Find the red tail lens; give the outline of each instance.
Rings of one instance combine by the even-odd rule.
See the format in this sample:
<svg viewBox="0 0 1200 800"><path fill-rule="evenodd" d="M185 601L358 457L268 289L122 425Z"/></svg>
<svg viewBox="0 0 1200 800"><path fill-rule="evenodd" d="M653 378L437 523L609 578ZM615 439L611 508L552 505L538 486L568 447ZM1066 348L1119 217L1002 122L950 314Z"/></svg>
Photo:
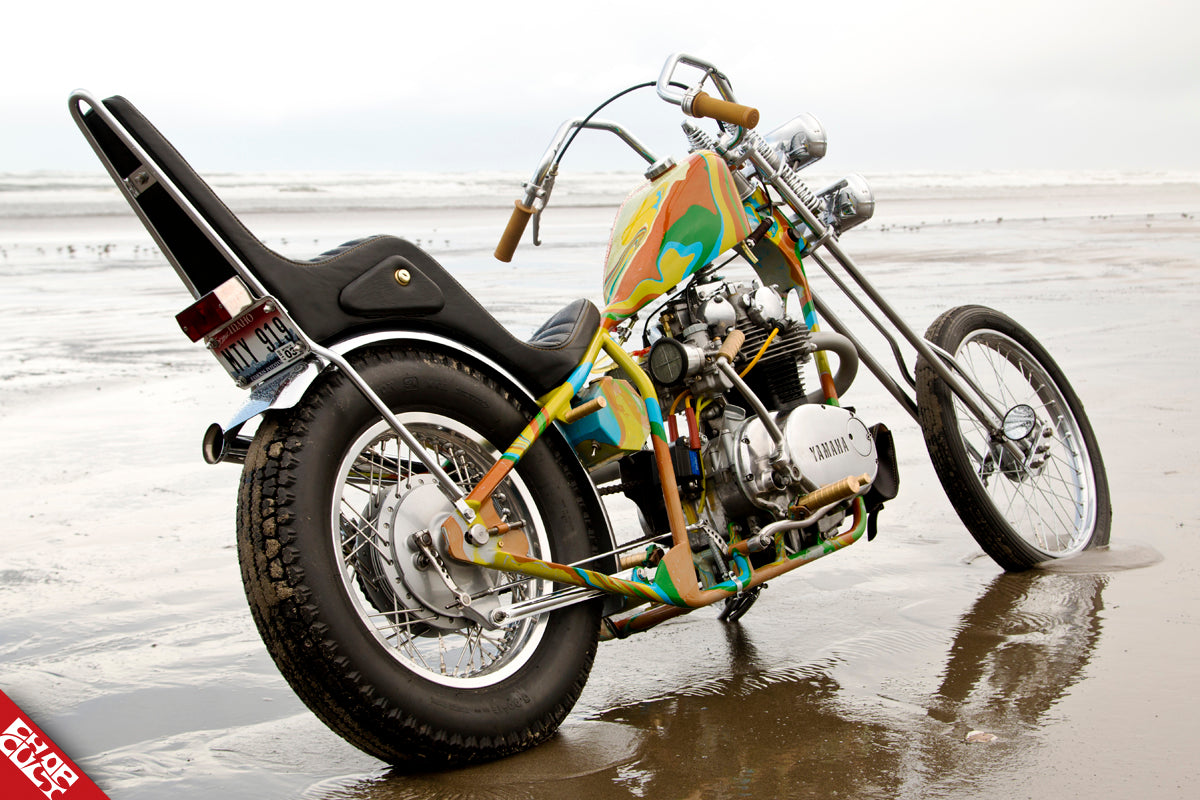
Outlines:
<svg viewBox="0 0 1200 800"><path fill-rule="evenodd" d="M222 327L240 314L252 304L253 300L248 291L238 278L231 278L178 314L176 319L182 330L193 342L197 341Z"/></svg>

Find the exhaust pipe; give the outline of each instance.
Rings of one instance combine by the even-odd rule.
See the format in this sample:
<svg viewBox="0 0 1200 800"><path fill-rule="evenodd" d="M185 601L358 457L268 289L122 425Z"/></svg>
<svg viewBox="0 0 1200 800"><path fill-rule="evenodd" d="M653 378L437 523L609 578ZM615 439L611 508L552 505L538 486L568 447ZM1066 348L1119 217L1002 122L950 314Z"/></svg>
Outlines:
<svg viewBox="0 0 1200 800"><path fill-rule="evenodd" d="M212 423L205 432L202 439L202 454L206 463L215 464L224 462L242 464L245 460L251 440L238 436L241 424L229 431L225 431L218 423Z"/></svg>

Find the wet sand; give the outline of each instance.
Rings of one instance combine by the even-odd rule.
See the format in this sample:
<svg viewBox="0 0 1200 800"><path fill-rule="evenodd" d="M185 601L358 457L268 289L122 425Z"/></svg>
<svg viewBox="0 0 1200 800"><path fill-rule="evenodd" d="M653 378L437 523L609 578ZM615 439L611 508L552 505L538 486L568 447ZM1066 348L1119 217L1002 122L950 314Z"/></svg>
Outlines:
<svg viewBox="0 0 1200 800"><path fill-rule="evenodd" d="M187 299L170 270L154 257L133 216L0 221L0 443L0 686L114 798L227 798L889 797L1169 797L1190 795L1199 775L1193 739L1200 700L1192 685L1199 658L1200 512L1191 486L1200 469L1195 411L1200 382L1193 351L1200 339L1200 186L880 191L877 219L843 244L918 331L948 306L980 301L1013 315L1047 344L1083 399L1101 444L1114 499L1113 547L1027 574L1005 575L978 550L944 499L916 426L867 375L848 396L864 418L884 420L896 431L902 490L880 518L880 536L775 581L739 626L724 625L705 609L628 640L602 645L589 685L558 737L539 749L495 764L430 775L399 775L330 734L290 693L259 640L242 596L233 542L236 467L207 467L199 458L200 435L209 422L229 418L243 396L171 319ZM253 215L248 224L273 244L305 256L353 235L388 230L420 239L507 324L524 333L585 287L596 298L609 212L582 207L547 213L544 248L523 247L514 266L495 265L487 254L507 212L476 210L460 219L426 211ZM615 509L615 517L629 533L628 513ZM848 305L825 293L848 319ZM976 730L995 739L967 741Z"/></svg>

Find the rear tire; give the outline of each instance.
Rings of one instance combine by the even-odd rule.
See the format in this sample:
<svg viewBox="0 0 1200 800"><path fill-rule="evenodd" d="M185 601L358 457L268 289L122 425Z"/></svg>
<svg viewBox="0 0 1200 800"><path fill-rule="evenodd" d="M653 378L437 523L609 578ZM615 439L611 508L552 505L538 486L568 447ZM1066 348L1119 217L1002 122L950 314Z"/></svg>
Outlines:
<svg viewBox="0 0 1200 800"><path fill-rule="evenodd" d="M586 681L598 643L599 607L595 602L563 609L490 632L463 614L434 570L419 567L407 538L449 503L375 410L342 373L333 370L320 378L295 408L266 416L247 455L239 496L238 541L243 577L251 610L268 651L296 693L321 720L355 746L390 763L423 769L495 758L533 746L551 736L576 701ZM356 353L353 365L461 487L470 488L537 411L486 376L449 356L398 347ZM571 453L547 435L534 446L492 497L503 517L525 520L530 547L541 557L567 563L593 555L599 521L591 519L566 466ZM472 604L519 600L551 591L548 581L514 582L511 575L449 561L444 542L435 541L455 582L472 596Z"/></svg>
<svg viewBox="0 0 1200 800"><path fill-rule="evenodd" d="M1041 562L1066 557L1109 542L1111 522L1110 494L1099 447L1082 405L1057 364L1034 337L1007 316L983 306L965 306L947 310L930 327L925 337L945 350L1007 416L1009 432L1027 457L1019 461L993 441L984 425L972 417L924 358L917 359L916 390L921 425L935 470L956 512L985 552L1007 571L1020 571Z"/></svg>

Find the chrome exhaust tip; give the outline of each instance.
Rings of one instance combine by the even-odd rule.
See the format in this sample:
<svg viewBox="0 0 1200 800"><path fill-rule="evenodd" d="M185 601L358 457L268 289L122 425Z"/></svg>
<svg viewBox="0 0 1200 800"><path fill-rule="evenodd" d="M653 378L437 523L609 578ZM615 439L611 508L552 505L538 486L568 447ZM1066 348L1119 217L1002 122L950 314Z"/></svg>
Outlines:
<svg viewBox="0 0 1200 800"><path fill-rule="evenodd" d="M213 423L206 430L202 438L202 455L206 463L211 465L225 462L243 464L247 455L250 441L238 436L241 425L227 432L218 423Z"/></svg>

